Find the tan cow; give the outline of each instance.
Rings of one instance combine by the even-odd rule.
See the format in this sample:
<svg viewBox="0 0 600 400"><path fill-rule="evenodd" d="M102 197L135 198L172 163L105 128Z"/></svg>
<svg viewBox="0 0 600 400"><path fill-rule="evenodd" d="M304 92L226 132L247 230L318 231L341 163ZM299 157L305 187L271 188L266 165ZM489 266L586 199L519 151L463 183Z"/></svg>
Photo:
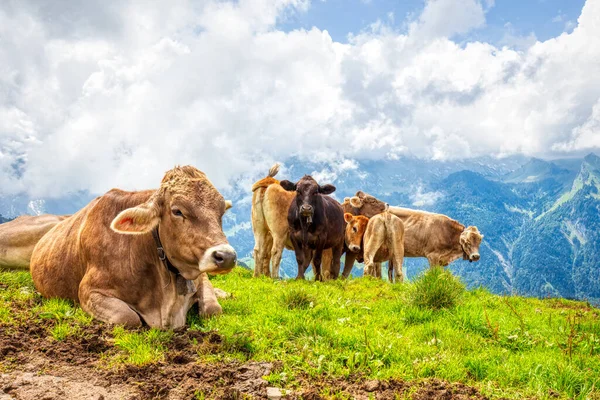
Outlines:
<svg viewBox="0 0 600 400"><path fill-rule="evenodd" d="M37 243L42 237L46 233L61 221L69 217L69 215L57 215L46 214L37 216L24 215L6 223L0 224L0 268L19 269L29 270L31 256L34 248Z"/></svg>
<svg viewBox="0 0 600 400"><path fill-rule="evenodd" d="M445 266L461 257L471 262L480 260L479 247L483 236L475 226L466 227L445 215L410 209L390 206L388 211L399 217L404 226L404 249L405 257L424 257L428 259L430 266ZM353 207L359 207L364 204L374 204L378 203L385 204L374 197L359 190L350 200ZM372 215L364 214L369 217Z"/></svg>
<svg viewBox="0 0 600 400"><path fill-rule="evenodd" d="M344 218L347 224L345 234L346 245L351 252L364 254L364 274L381 278L381 262L390 261L390 266L388 270L388 277L391 283L395 280L392 272L392 267L396 277L396 281L402 282L404 277L402 269L404 253L404 226L400 219L387 210L370 218L363 216L355 216L349 213L344 213Z"/></svg>
<svg viewBox="0 0 600 400"><path fill-rule="evenodd" d="M274 177L279 171L279 164L275 164L269 171L268 176L254 183L252 190L253 194L251 215L255 244L253 252L255 262L254 277L266 275L275 279L279 277L279 269L284 247L293 250L289 235L287 216L290 205L295 196L294 192L289 192L282 188Z"/></svg>
<svg viewBox="0 0 600 400"><path fill-rule="evenodd" d="M284 248L294 251L289 236L289 228L287 217L289 208L295 196L295 193L286 191L279 185L279 181L273 177L279 172L279 165L277 164L271 167L267 176L253 184L252 189L253 194L252 201L252 225L255 241L253 252L255 262L254 277L265 275L275 278L279 278L280 263ZM343 211L358 215L362 213L376 214L385 210L385 202L367 200L361 207L355 208L350 203L350 198L346 198L342 204ZM332 255L330 250L324 250L322 260L322 273L325 280L332 278L334 274L331 270L332 264ZM346 253L346 263L354 264L355 255Z"/></svg>
<svg viewBox="0 0 600 400"><path fill-rule="evenodd" d="M191 166L175 167L165 174L159 189L133 192L114 189L97 198L71 217L61 222L44 235L34 249L31 261L31 274L36 288L45 297L67 298L81 303L82 308L96 318L106 322L138 327L144 323L152 327L175 328L185 325L187 311L197 302L201 315L212 315L222 312L207 274L222 274L230 272L236 263L236 252L228 243L222 229L222 215L231 206L214 187L205 174Z"/></svg>

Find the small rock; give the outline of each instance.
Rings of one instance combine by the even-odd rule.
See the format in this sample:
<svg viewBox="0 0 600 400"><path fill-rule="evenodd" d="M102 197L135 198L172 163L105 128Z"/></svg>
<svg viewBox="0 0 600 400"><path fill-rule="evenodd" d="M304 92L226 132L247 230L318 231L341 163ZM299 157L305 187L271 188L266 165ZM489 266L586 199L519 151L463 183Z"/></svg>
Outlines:
<svg viewBox="0 0 600 400"><path fill-rule="evenodd" d="M364 383L364 390L366 390L368 392L372 392L376 391L379 387L379 381L377 380L370 380Z"/></svg>
<svg viewBox="0 0 600 400"><path fill-rule="evenodd" d="M269 400L277 400L281 399L283 395L281 391L281 389L274 387L267 387L267 396Z"/></svg>

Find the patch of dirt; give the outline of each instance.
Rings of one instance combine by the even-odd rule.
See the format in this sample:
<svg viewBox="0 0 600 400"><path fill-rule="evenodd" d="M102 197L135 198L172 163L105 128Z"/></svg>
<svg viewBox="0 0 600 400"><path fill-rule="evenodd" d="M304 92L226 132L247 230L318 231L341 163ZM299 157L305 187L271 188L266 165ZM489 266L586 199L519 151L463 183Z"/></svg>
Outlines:
<svg viewBox="0 0 600 400"><path fill-rule="evenodd" d="M105 360L119 351L112 344L113 337L109 326L95 322L61 342L53 339L48 331L55 324L51 319L40 322L11 326L0 325L0 371L5 371L0 376L0 399L47 400L79 399L94 400L133 399L137 400L154 399L192 399L201 393L207 399L237 400L242 399L267 399L267 381L262 377L282 369L281 363L253 362L226 362L208 364L200 362L198 354L213 354L224 351L221 337L217 334L182 329L175 331L167 349L165 360L161 363L140 367L131 366L109 367ZM396 394L410 394L414 400L435 399L487 399L475 389L461 384L432 380L417 382L367 380L361 377L345 379L322 378L316 379L307 376L298 378L299 387L282 397L291 400L299 399L308 400L327 399L323 392L342 393L354 399L393 399Z"/></svg>
<svg viewBox="0 0 600 400"><path fill-rule="evenodd" d="M301 386L309 389L301 389L287 398L292 399L315 400L328 399L321 394L326 388L331 393L340 393L353 399L359 400L382 399L380 400L394 399L398 395L405 395L409 394L411 399L416 400L482 400L489 399L476 389L459 383L451 383L435 379L411 382L396 380L383 381L377 380L367 380L352 377L348 379L327 380L318 382L306 382Z"/></svg>

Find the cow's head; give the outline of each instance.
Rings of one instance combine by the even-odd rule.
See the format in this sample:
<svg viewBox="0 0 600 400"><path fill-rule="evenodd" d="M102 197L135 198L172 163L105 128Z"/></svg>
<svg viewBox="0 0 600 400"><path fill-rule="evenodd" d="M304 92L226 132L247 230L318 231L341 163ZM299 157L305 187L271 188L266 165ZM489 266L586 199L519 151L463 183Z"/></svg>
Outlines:
<svg viewBox="0 0 600 400"><path fill-rule="evenodd" d="M146 234L158 227L160 238L167 257L185 279L195 279L202 273L221 274L228 273L236 264L236 252L228 243L222 228L222 218L226 210L231 207L231 202L225 200L208 179L205 174L191 166L175 167L166 173L158 190L144 203L136 207L127 209L118 214L111 224L111 228L116 232L123 234Z"/></svg>
<svg viewBox="0 0 600 400"><path fill-rule="evenodd" d="M477 227L473 226L469 226L461 233L460 238L460 243L463 250L463 259L471 262L480 260L479 247L481 242L484 236L478 231Z"/></svg>
<svg viewBox="0 0 600 400"><path fill-rule="evenodd" d="M357 214L363 215L370 218L385 211L389 205L386 203L377 199L377 198L361 191L358 191L354 197L350 198L350 205L358 210Z"/></svg>
<svg viewBox="0 0 600 400"><path fill-rule="evenodd" d="M311 223L317 203L320 195L327 195L332 193L336 190L335 186L328 184L320 186L311 176L306 175L295 184L287 180L281 181L280 184L286 191L296 191L296 195L295 200L300 216L306 219L309 223Z"/></svg>
<svg viewBox="0 0 600 400"><path fill-rule="evenodd" d="M357 253L361 250L362 242L364 234L366 230L369 218L362 216L355 216L350 213L345 213L344 218L347 223L345 233L345 240L346 244L350 251Z"/></svg>

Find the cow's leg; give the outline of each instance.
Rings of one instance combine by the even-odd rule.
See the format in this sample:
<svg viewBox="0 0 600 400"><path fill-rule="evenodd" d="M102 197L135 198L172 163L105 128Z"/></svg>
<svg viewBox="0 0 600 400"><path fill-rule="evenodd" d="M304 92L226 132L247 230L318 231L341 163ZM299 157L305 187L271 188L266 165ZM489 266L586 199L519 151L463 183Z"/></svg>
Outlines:
<svg viewBox="0 0 600 400"><path fill-rule="evenodd" d="M375 262L374 265L374 277L381 279L382 269L382 263L378 262Z"/></svg>
<svg viewBox="0 0 600 400"><path fill-rule="evenodd" d="M253 253L255 264L254 272L253 276L258 277L264 274L265 268L265 261L268 262L267 257L267 253L269 249L267 245L268 239L270 235L267 233L261 233L259 232L255 234L255 245ZM266 267L268 270L268 263Z"/></svg>
<svg viewBox="0 0 600 400"><path fill-rule="evenodd" d="M402 254L398 255L399 254L394 254L393 259L394 257L393 266L393 270L395 277L395 281L398 282L402 283L404 279L403 270L403 251ZM390 269L392 268L391 266ZM388 274L390 273L389 271Z"/></svg>
<svg viewBox="0 0 600 400"><path fill-rule="evenodd" d="M113 324L119 324L131 327L138 327L142 325L142 320L139 314L125 302L115 297L102 292L101 290L95 288L91 282L92 274L87 273L83 278L79 285L78 292L78 298L83 310L99 320ZM88 265L88 272L94 269Z"/></svg>
<svg viewBox="0 0 600 400"><path fill-rule="evenodd" d="M305 275L305 249L301 245L299 241L297 241L292 235L291 239L295 254L298 267L298 273L296 279L300 279L304 280L305 278L304 273ZM310 259L308 261L310 264Z"/></svg>
<svg viewBox="0 0 600 400"><path fill-rule="evenodd" d="M392 255L390 262L390 268L394 267L393 268L394 273L395 277L395 281L402 283L404 279L403 269L404 251L404 228L399 222L394 230L390 233L392 237L391 243L392 243L391 247Z"/></svg>
<svg viewBox="0 0 600 400"><path fill-rule="evenodd" d="M384 240L384 236L380 234L371 234L366 239L364 245L364 254L365 272L365 276L368 272L371 276L376 276L374 258L377 252L383 244Z"/></svg>
<svg viewBox="0 0 600 400"><path fill-rule="evenodd" d="M349 251L346 251L345 256L345 261L342 276L344 279L348 277L351 273L354 263L356 259L356 254Z"/></svg>
<svg viewBox="0 0 600 400"><path fill-rule="evenodd" d="M439 267L441 263L440 259L438 256L432 255L430 256L428 256L427 259L428 259L430 268Z"/></svg>
<svg viewBox="0 0 600 400"><path fill-rule="evenodd" d="M84 299L80 298L82 309L97 319L107 323L123 325L130 327L138 327L142 326L142 321L138 313L131 308L127 303L117 298L108 296L96 291L89 291Z"/></svg>
<svg viewBox="0 0 600 400"><path fill-rule="evenodd" d="M207 317L217 315L222 313L222 308L218 302L214 289L206 273L202 273L195 281L197 288L196 296L199 308L199 314L203 317Z"/></svg>
<svg viewBox="0 0 600 400"><path fill-rule="evenodd" d="M315 277L315 281L321 281L323 280L321 270L322 255L323 249L319 245L316 250L312 260L313 264L314 271Z"/></svg>
<svg viewBox="0 0 600 400"><path fill-rule="evenodd" d="M331 278L332 279L336 279L339 277L340 269L341 257L344 249L343 245L331 249L332 259L330 262Z"/></svg>
<svg viewBox="0 0 600 400"><path fill-rule="evenodd" d="M334 277L333 253L333 249L326 249L322 251L321 266L322 276L324 280L336 279L337 276ZM338 273L339 276L339 270Z"/></svg>
<svg viewBox="0 0 600 400"><path fill-rule="evenodd" d="M388 278L389 282L393 283L394 279L394 273L393 275L394 267L394 263L393 258L389 260L388 267Z"/></svg>
<svg viewBox="0 0 600 400"><path fill-rule="evenodd" d="M273 279L277 279L281 276L279 274L280 268L280 264L282 256L283 251L287 237L273 237L273 242L271 252L271 257L272 267L271 276Z"/></svg>

